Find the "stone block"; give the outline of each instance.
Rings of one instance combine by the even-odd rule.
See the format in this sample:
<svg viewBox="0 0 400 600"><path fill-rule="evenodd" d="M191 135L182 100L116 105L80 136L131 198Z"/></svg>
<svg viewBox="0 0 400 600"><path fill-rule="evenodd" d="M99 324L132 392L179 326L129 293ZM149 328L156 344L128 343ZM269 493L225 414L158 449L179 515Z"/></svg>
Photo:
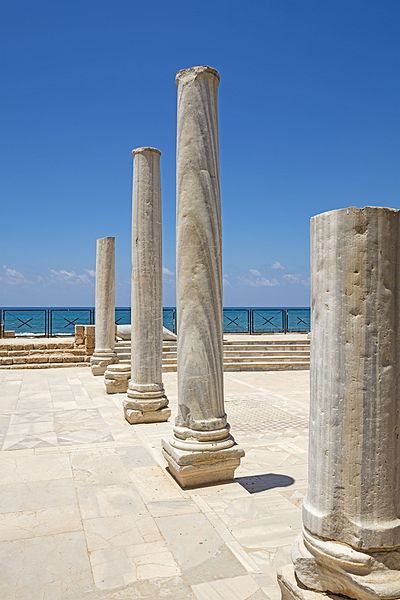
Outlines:
<svg viewBox="0 0 400 600"><path fill-rule="evenodd" d="M62 356L62 362L65 363L75 363L77 359L76 355L64 354Z"/></svg>
<svg viewBox="0 0 400 600"><path fill-rule="evenodd" d="M166 407L154 411L144 410L139 410L130 408L129 403L124 403L124 412L125 418L130 424L151 423L163 422L168 421L169 417L171 416L171 412L170 408Z"/></svg>
<svg viewBox="0 0 400 600"><path fill-rule="evenodd" d="M105 377L104 381L107 395L108 394L122 393L126 393L128 388L128 380L122 380L106 379Z"/></svg>
<svg viewBox="0 0 400 600"><path fill-rule="evenodd" d="M41 364L49 362L49 355L45 355L41 354L42 355L29 355L24 357L20 357L13 359L14 365L18 359L19 364Z"/></svg>
<svg viewBox="0 0 400 600"><path fill-rule="evenodd" d="M3 365L10 365L14 362L13 361L12 357L0 357L0 366Z"/></svg>
<svg viewBox="0 0 400 600"><path fill-rule="evenodd" d="M59 363L63 362L63 355L61 354L50 354L49 357L49 362L52 363Z"/></svg>
<svg viewBox="0 0 400 600"><path fill-rule="evenodd" d="M244 450L237 445L231 447L223 450L219 449L215 451L186 451L175 448L167 440L162 440L162 452L168 464L169 470L172 475L178 482L182 488L189 488L231 481L234 479L234 475L236 468L240 465L240 461L244 454Z"/></svg>
<svg viewBox="0 0 400 600"><path fill-rule="evenodd" d="M304 587L295 576L293 565L288 565L280 569L277 576L278 583L281 591L281 596L282 600L346 600L348 597L341 595L326 593L310 590Z"/></svg>
<svg viewBox="0 0 400 600"><path fill-rule="evenodd" d="M107 394L119 393L123 393L127 392L131 371L130 364L122 364L112 364L108 366L104 374L104 381Z"/></svg>
<svg viewBox="0 0 400 600"><path fill-rule="evenodd" d="M79 346L80 345L84 345L84 341L85 337L84 332L84 326L82 325L75 325L75 345Z"/></svg>

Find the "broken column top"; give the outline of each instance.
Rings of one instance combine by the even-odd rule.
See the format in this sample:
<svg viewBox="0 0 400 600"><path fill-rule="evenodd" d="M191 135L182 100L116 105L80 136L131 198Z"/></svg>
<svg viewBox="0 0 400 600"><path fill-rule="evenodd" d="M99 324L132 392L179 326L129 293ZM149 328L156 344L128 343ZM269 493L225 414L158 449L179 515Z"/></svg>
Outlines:
<svg viewBox="0 0 400 600"><path fill-rule="evenodd" d="M154 147L141 147L137 148L134 148L132 151L132 155L133 155L146 152L154 152L160 154L161 154L161 151L158 149Z"/></svg>
<svg viewBox="0 0 400 600"><path fill-rule="evenodd" d="M218 71L214 68L209 66L192 66L194 67L185 68L177 72L176 77L176 83L181 82L185 82L194 80L198 75L204 73L208 73L215 76L220 81L220 76Z"/></svg>
<svg viewBox="0 0 400 600"><path fill-rule="evenodd" d="M320 213L311 217L311 222L315 219L335 213L339 213L343 212L347 213L347 214L351 212L355 213L359 212L382 211L388 211L394 213L399 213L400 210L395 208L380 206L372 206L368 205L363 207L358 207L354 206L337 209Z"/></svg>

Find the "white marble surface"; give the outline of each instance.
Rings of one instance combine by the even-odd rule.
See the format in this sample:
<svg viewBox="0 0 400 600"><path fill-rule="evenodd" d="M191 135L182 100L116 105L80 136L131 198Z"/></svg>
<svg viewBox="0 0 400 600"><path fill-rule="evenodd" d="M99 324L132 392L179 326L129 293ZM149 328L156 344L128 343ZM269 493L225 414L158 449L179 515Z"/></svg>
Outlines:
<svg viewBox="0 0 400 600"><path fill-rule="evenodd" d="M308 392L308 372L225 373L225 400L238 441L247 451L233 483L183 491L166 472L161 450L161 438L172 434L171 422L131 426L124 420L121 408L123 394L107 395L101 379L92 377L89 369L72 369L0 371L0 473L0 596L2 600L70 600L78 598L117 600L172 598L177 599L278 600L280 596L276 580L276 569L289 561L290 548L300 529L300 505L306 485ZM174 417L177 409L177 379L175 373L165 373L164 380ZM51 438L42 437L42 429L52 434Z"/></svg>
<svg viewBox="0 0 400 600"><path fill-rule="evenodd" d="M176 237L177 277L176 293L177 299L178 338L177 342L178 408L173 438L163 440L163 450L171 473L183 487L196 487L200 485L232 480L244 452L236 443L230 431L224 401L223 350L222 263L222 233L220 183L218 118L218 90L220 77L216 70L207 66L195 66L178 72L176 77L177 89L177 233Z"/></svg>
<svg viewBox="0 0 400 600"><path fill-rule="evenodd" d="M316 215L311 221L312 330L311 343L311 391L309 467L309 484L303 508L304 530L293 551L293 562L297 578L308 589L368 600L383 598L400 598L400 533L399 472L400 442L398 432L399 390L399 358L398 309L400 298L398 272L400 211L381 207L351 207Z"/></svg>
<svg viewBox="0 0 400 600"><path fill-rule="evenodd" d="M115 237L107 237L97 239L96 246L96 284L95 307L95 347L94 352L91 358L91 367L93 375L103 375L108 365L116 361L116 355L114 350L115 342Z"/></svg>
<svg viewBox="0 0 400 600"><path fill-rule="evenodd" d="M131 377L124 406L125 417L130 424L166 421L171 413L162 380L162 352L163 336L162 313L162 231L160 165L160 152L157 148L142 147L132 150L134 177L132 199L132 319L134 325L131 337Z"/></svg>

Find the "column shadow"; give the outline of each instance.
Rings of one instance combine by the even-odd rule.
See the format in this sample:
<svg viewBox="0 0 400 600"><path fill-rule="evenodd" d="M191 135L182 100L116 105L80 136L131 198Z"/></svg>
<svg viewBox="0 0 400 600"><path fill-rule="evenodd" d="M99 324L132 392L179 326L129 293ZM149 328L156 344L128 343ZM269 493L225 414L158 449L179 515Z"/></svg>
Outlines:
<svg viewBox="0 0 400 600"><path fill-rule="evenodd" d="M267 473L269 474L263 474L251 476L238 477L234 479L251 494L257 493L271 489L282 487L287 487L294 484L295 480L291 477L283 474Z"/></svg>

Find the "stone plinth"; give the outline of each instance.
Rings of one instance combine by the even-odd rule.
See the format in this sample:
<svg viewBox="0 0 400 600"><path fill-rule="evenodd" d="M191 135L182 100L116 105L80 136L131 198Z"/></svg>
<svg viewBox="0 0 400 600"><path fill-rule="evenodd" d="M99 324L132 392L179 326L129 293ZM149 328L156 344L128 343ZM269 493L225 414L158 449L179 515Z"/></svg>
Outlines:
<svg viewBox="0 0 400 600"><path fill-rule="evenodd" d="M117 361L117 357L114 350L115 342L115 237L106 237L97 240L96 255L96 287L95 310L95 348L91 360L91 367L93 375L103 375L108 365Z"/></svg>
<svg viewBox="0 0 400 600"><path fill-rule="evenodd" d="M400 395L399 383L400 361L399 309L400 303L400 211L385 208L367 207L362 209L352 208L325 213L312 219L311 230L312 314L311 357L311 396L308 493L303 507L303 533L293 549L294 570L299 584L287 597L305 598L302 588L324 593L334 593L362 600L400 599L400 458L399 423ZM290 586L283 572L279 582L286 595Z"/></svg>
<svg viewBox="0 0 400 600"><path fill-rule="evenodd" d="M138 148L133 151L134 171L132 221L132 321L134 325L131 332L131 377L128 387L127 398L123 403L125 417L130 424L166 421L171 414L162 381L162 346L163 336L162 313L162 235L160 169L160 151L154 148Z"/></svg>
<svg viewBox="0 0 400 600"><path fill-rule="evenodd" d="M215 482L231 480L244 452L236 444L231 434L224 406L223 371L222 263L220 189L219 176L218 112L217 110L219 75L217 70L204 66L181 70L177 75L178 98L177 151L177 305L178 327L177 353L178 375L178 411L172 439L163 441L163 452L171 473L184 488Z"/></svg>
<svg viewBox="0 0 400 600"><path fill-rule="evenodd" d="M131 374L131 366L128 362L128 364L120 362L116 364L110 364L107 368L104 375L104 381L107 394L122 393L126 393L128 388L128 384Z"/></svg>
<svg viewBox="0 0 400 600"><path fill-rule="evenodd" d="M327 600L344 600L344 597L336 594L322 595L321 593L308 589L302 585L296 577L293 566L291 565L287 565L280 570L277 577L279 586L280 587L282 600L322 600L323 597Z"/></svg>

